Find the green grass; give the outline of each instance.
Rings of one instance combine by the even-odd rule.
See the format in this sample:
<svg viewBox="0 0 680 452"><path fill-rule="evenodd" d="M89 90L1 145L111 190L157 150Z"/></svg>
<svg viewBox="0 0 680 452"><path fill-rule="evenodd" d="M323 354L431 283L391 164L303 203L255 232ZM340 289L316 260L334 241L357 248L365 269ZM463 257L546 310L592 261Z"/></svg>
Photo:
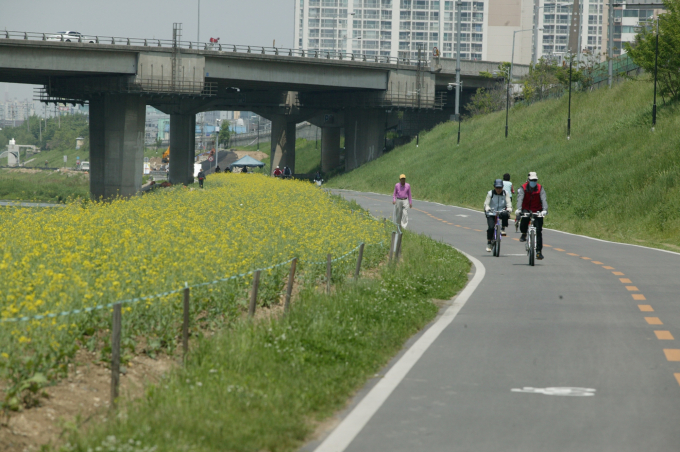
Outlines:
<svg viewBox="0 0 680 452"><path fill-rule="evenodd" d="M69 198L78 198L89 199L89 176L84 173L77 173L65 174L52 171L42 171L35 173L25 173L7 169L0 169L0 199L9 200L52 202L63 202Z"/></svg>
<svg viewBox="0 0 680 452"><path fill-rule="evenodd" d="M524 182L529 171L538 171L539 182L545 186L550 209L546 227L617 241L640 244L678 250L680 243L680 102L663 105L660 98L656 132L651 132L652 85L646 80L630 80L608 89L573 94L571 141L566 140L567 97L511 109L509 121L509 138L504 137L505 111L463 121L461 145L456 147L457 124L445 123L420 136L420 145L417 149L414 142L396 149L379 159L331 180L329 187L390 193L400 173L406 174L415 198L471 207L481 210L486 192L492 187L493 180L508 172L516 186Z"/></svg>
<svg viewBox="0 0 680 452"><path fill-rule="evenodd" d="M382 267L380 278L338 283L332 296L327 296L311 286L302 290L287 317L253 323L245 321L239 322L207 339L202 338L195 344L185 367L175 371L156 386L148 387L145 399L125 404L121 411L126 416L116 416L82 437L76 428L71 439L72 450L86 451L99 446L108 451L111 443L122 444L132 440L140 442L134 450L155 446L161 451L295 451L308 438L317 423L344 406L348 398L394 356L406 340L436 316L437 308L430 300L452 297L466 282L470 264L464 257L449 247L426 237L406 233L403 244L404 262L398 267Z"/></svg>

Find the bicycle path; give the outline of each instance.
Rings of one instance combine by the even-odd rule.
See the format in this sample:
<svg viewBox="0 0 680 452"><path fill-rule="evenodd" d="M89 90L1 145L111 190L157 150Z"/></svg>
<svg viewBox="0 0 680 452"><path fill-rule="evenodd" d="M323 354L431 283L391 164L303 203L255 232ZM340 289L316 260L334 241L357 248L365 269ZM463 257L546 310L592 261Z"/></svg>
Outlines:
<svg viewBox="0 0 680 452"><path fill-rule="evenodd" d="M596 240L544 229L545 258L532 268L511 222L498 259L485 251L486 222L481 212L415 200L413 209L409 211L409 229L449 243L479 261L485 270L485 277L460 310L406 374L365 424L356 421L362 416L360 403L342 419L344 442L331 434L304 448L318 452L393 451L529 452L560 451L672 451L680 448L680 364L680 280L677 276L680 254ZM353 199L377 216L392 217L391 196L336 190L348 199Z"/></svg>

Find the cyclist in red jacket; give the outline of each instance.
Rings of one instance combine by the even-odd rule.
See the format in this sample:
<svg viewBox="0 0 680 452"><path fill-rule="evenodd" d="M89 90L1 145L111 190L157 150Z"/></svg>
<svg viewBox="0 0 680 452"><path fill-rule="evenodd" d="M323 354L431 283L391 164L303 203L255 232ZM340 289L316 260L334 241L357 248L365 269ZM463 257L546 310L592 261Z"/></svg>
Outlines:
<svg viewBox="0 0 680 452"><path fill-rule="evenodd" d="M516 212L517 215L528 212L533 213L540 213L542 217L536 217L534 221L537 235L536 254L536 259L543 259L542 249L543 245L542 236L543 217L547 216L548 210L548 206L546 193L544 188L537 182L538 178L536 172L529 172L528 181L518 189L517 204L518 208ZM530 218L522 216L520 224L521 237L519 242L525 242L527 234Z"/></svg>

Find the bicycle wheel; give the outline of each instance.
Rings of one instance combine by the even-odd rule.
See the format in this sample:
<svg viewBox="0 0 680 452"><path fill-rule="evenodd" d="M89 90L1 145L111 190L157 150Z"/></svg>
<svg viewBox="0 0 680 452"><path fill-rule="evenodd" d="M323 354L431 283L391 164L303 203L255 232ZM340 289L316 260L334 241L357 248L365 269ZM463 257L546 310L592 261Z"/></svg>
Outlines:
<svg viewBox="0 0 680 452"><path fill-rule="evenodd" d="M535 231L532 230L530 233L530 239L529 237L530 242L529 261L529 265L534 267L535 263Z"/></svg>
<svg viewBox="0 0 680 452"><path fill-rule="evenodd" d="M499 233L498 226L497 223L494 229L494 237L492 247L492 252L493 256L497 256L497 247L499 240Z"/></svg>
<svg viewBox="0 0 680 452"><path fill-rule="evenodd" d="M497 221L495 228L495 240L496 238L494 245L494 253L493 253L495 257L499 257L500 256L500 252L501 240L502 234L500 225L499 225Z"/></svg>

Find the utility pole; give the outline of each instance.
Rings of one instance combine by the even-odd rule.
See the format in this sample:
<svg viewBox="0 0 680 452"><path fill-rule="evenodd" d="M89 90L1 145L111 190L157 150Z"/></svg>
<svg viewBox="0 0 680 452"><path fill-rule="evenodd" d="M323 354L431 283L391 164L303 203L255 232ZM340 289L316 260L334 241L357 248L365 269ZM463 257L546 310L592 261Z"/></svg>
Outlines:
<svg viewBox="0 0 680 452"><path fill-rule="evenodd" d="M657 82L658 60L659 38L659 18L657 15L656 45L655 46L655 55L654 78L654 97L652 115L652 131L655 131L657 106L656 104Z"/></svg>
<svg viewBox="0 0 680 452"><path fill-rule="evenodd" d="M460 142L460 124L461 120L460 115L460 108L461 82L460 78L461 68L460 64L461 56L461 42L462 2L463 1L457 0L456 5L458 15L457 20L457 32L456 43L457 47L456 64L456 86L455 109L455 117L459 124L457 142L458 146Z"/></svg>
<svg viewBox="0 0 680 452"><path fill-rule="evenodd" d="M608 55L607 53L608 61L608 87L611 88L613 81L613 32L614 12L613 8L614 4L612 0L610 0L608 6Z"/></svg>
<svg viewBox="0 0 680 452"><path fill-rule="evenodd" d="M198 47L198 42L200 42L200 0L198 0L198 15L197 34L197 45Z"/></svg>
<svg viewBox="0 0 680 452"><path fill-rule="evenodd" d="M534 0L534 13L533 36L533 43L532 64L536 67L538 56L537 58L538 52L538 35L539 13L539 0Z"/></svg>

